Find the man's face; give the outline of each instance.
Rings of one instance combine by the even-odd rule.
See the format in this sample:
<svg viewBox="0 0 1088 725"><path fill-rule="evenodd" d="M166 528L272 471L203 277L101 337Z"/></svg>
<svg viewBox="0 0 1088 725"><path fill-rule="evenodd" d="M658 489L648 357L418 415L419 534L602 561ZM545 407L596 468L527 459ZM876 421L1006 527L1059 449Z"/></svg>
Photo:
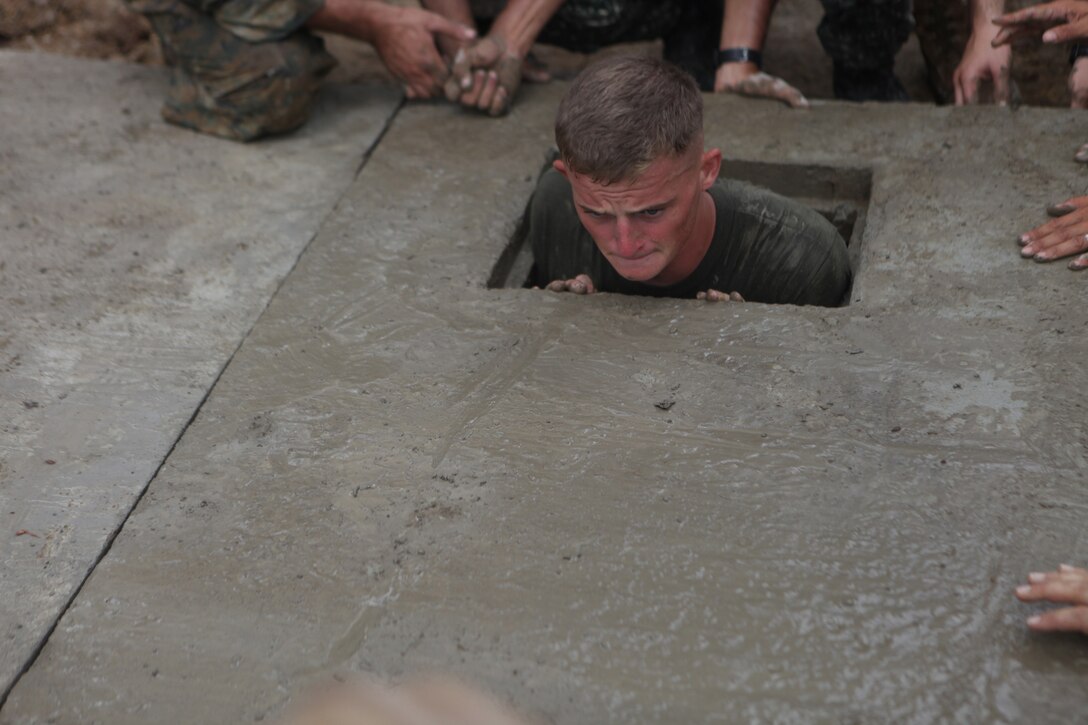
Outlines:
<svg viewBox="0 0 1088 725"><path fill-rule="evenodd" d="M703 258L713 233L714 213L713 202L705 192L716 180L721 164L720 150L701 151L701 142L683 155L659 157L636 178L607 185L567 169L561 160L554 165L571 183L578 216L604 256L620 275L629 280L661 285L673 284L687 277Z"/></svg>

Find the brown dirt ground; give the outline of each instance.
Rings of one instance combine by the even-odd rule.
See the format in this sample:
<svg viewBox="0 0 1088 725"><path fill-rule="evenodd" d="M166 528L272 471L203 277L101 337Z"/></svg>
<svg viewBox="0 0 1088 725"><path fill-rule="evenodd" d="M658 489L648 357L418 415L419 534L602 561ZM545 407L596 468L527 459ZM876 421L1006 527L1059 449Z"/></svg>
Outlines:
<svg viewBox="0 0 1088 725"><path fill-rule="evenodd" d="M157 64L162 62L161 53L146 21L139 15L127 10L119 0L0 0L0 48L51 52L82 57L106 59L119 59L136 62Z"/></svg>

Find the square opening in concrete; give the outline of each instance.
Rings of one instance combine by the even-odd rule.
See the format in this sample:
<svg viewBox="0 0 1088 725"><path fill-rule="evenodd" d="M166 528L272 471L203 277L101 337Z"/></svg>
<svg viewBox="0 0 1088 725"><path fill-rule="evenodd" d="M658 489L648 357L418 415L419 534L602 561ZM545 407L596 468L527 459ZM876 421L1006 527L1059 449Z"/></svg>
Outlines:
<svg viewBox="0 0 1088 725"><path fill-rule="evenodd" d="M785 164L734 160L723 163L721 177L744 181L767 189L810 207L829 220L846 241L853 278L857 277L868 203L870 197L872 173L870 169L813 165ZM510 239L492 268L487 284L488 288L523 288L547 282L536 279L532 250L526 242L528 231L528 203ZM848 305L852 294L849 288L839 306Z"/></svg>

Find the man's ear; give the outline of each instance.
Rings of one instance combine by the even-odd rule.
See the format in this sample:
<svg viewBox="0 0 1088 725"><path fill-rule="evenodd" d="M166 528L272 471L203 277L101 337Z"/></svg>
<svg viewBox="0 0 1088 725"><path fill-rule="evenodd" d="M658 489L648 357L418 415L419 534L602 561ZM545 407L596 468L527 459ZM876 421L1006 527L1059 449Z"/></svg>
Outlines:
<svg viewBox="0 0 1088 725"><path fill-rule="evenodd" d="M562 159L556 159L553 163L553 168L563 175L566 179L570 180L570 171L563 162Z"/></svg>
<svg viewBox="0 0 1088 725"><path fill-rule="evenodd" d="M709 189L717 179L721 169L722 161L722 155L719 148L713 148L702 153L700 165L700 179L703 190Z"/></svg>

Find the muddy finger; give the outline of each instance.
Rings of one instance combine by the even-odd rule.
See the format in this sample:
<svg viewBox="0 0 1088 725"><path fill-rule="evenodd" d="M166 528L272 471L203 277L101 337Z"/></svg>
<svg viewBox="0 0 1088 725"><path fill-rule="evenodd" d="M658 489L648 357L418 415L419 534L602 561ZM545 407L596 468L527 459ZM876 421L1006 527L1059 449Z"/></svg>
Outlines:
<svg viewBox="0 0 1088 725"><path fill-rule="evenodd" d="M451 78L459 84L461 93L468 90L472 87L472 73L470 60L465 49L461 47L455 56L451 72Z"/></svg>
<svg viewBox="0 0 1088 725"><path fill-rule="evenodd" d="M458 102L462 93L460 79L455 76L451 75L447 80L444 86L444 92L447 100L454 103Z"/></svg>
<svg viewBox="0 0 1088 725"><path fill-rule="evenodd" d="M1021 235L1019 240L1025 245L1034 246L1047 240L1045 247L1057 242L1054 237L1062 238L1081 231L1073 228L1082 225L1088 227L1088 212L1081 210L1077 210L1045 223ZM1065 201L1061 206L1070 203ZM1082 231L1088 231L1087 227Z"/></svg>
<svg viewBox="0 0 1088 725"><path fill-rule="evenodd" d="M489 109L489 115L497 117L503 115L509 110L508 99L508 91L501 86L496 90L494 99Z"/></svg>
<svg viewBox="0 0 1088 725"><path fill-rule="evenodd" d="M1056 243L1047 245L1040 244L1032 257L1036 262L1047 262L1088 251L1088 234L1079 234L1072 237L1067 237Z"/></svg>
<svg viewBox="0 0 1088 725"><path fill-rule="evenodd" d="M494 99L498 86L498 79L497 74L493 71L489 71L485 77L484 84L476 105L477 109L483 111L489 111Z"/></svg>
<svg viewBox="0 0 1088 725"><path fill-rule="evenodd" d="M807 107L808 103L800 91L789 84L780 78L772 77L772 82L770 88L770 96L785 103L792 108L800 108Z"/></svg>
<svg viewBox="0 0 1088 725"><path fill-rule="evenodd" d="M472 73L471 86L467 91L463 93L460 100L462 105L468 107L476 107L484 86L486 79L486 71L478 70Z"/></svg>
<svg viewBox="0 0 1088 725"><path fill-rule="evenodd" d="M1069 202L1063 202L1059 204L1051 204L1046 207L1046 212L1048 216L1056 218L1059 217L1064 216L1075 210L1075 208L1067 203Z"/></svg>
<svg viewBox="0 0 1088 725"><path fill-rule="evenodd" d="M584 287L586 294L592 294L596 291L595 286L591 278L585 274L579 274L570 282L579 284Z"/></svg>
<svg viewBox="0 0 1088 725"><path fill-rule="evenodd" d="M1075 271L1080 271L1088 268L1088 254L1083 254L1073 260L1069 263L1068 268Z"/></svg>

